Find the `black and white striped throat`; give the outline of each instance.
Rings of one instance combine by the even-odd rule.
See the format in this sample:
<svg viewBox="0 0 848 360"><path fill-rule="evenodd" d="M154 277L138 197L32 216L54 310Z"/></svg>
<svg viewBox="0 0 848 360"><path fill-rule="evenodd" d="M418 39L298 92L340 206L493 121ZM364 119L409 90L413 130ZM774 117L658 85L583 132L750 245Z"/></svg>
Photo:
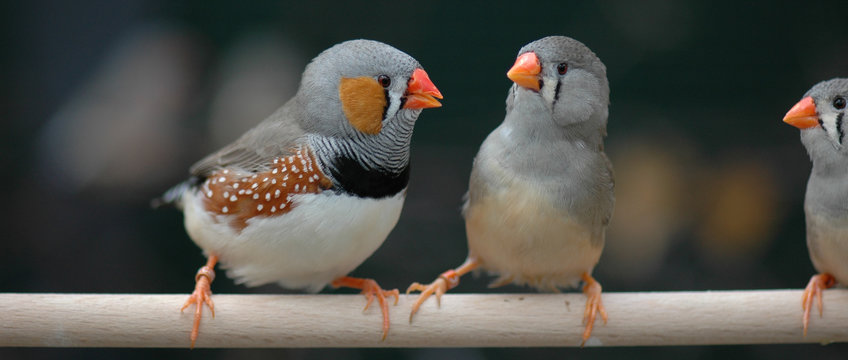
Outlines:
<svg viewBox="0 0 848 360"><path fill-rule="evenodd" d="M381 198L394 196L406 188L409 180L409 149L414 122L414 118L410 121L389 121L378 135L358 134L351 138L340 138L312 135L308 138L308 142L315 152L318 163L325 175L333 182L335 191L365 198ZM408 112L400 111L399 116ZM411 119L393 119L397 120L409 120Z"/></svg>

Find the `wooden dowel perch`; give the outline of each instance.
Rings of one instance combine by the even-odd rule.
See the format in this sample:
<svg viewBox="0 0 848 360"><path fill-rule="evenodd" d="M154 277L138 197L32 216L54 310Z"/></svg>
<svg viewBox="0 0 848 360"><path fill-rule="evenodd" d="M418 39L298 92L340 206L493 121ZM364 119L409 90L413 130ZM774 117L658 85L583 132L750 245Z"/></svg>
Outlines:
<svg viewBox="0 0 848 360"><path fill-rule="evenodd" d="M213 295L217 317L212 318L206 308L196 347L486 347L579 346L583 328L581 323L585 298L581 293L568 294L450 294L443 296L441 309L431 300L424 304L412 323L407 322L413 296L402 296L397 306L391 306L391 328L386 341L381 341L381 318L378 305L362 311L366 299L360 295ZM848 341L848 290L837 289L824 291L824 318L815 311L807 337L801 334L801 290L622 293L605 293L602 297L610 318L606 325L599 321L587 346L624 346L722 344L823 343ZM0 346L71 347L188 347L193 314L189 309L181 315L179 308L188 295L42 294L0 294Z"/></svg>

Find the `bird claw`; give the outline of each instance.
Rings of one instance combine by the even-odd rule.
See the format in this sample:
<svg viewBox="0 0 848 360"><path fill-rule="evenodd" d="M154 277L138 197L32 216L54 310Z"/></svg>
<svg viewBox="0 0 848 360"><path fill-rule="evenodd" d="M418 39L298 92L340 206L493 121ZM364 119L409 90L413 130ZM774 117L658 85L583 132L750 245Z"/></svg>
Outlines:
<svg viewBox="0 0 848 360"><path fill-rule="evenodd" d="M459 279L460 275L454 270L448 270L440 275L437 279L428 285L424 285L416 282L410 285L406 292L407 295L414 291L420 291L421 293L413 305L412 308L409 319L410 323L422 304L434 293L436 297L437 307L440 307L440 300L442 295L459 284Z"/></svg>
<svg viewBox="0 0 848 360"><path fill-rule="evenodd" d="M196 280L196 288L183 305L180 310L182 312L188 307L193 304L196 306L194 317L194 321L190 337L191 343L190 347L193 348L199 333L199 327L202 316L202 308L205 303L209 308L213 318L215 317L214 304L211 298L211 282L214 277L207 274L212 270L205 266L199 270Z"/></svg>
<svg viewBox="0 0 848 360"><path fill-rule="evenodd" d="M376 296L380 305L383 318L382 330L383 330L382 340L386 339L390 326L389 309L385 299L389 296L395 297L394 305L397 305L399 298L399 289L387 290L383 290L374 279L369 279L357 278L345 276L337 279L332 282L333 287L347 287L361 289L361 294L365 295L367 301L363 311L368 309Z"/></svg>
<svg viewBox="0 0 848 360"><path fill-rule="evenodd" d="M214 319L215 315L214 308L214 303L211 298L211 290L208 282L205 286L198 283L193 293L189 297L180 309L182 313L188 306L195 304L199 309L205 303L209 308ZM200 312L200 310L196 310L196 312Z"/></svg>
<svg viewBox="0 0 848 360"><path fill-rule="evenodd" d="M600 315L605 325L607 323L608 317L607 313L603 305L601 297L602 289L601 285L588 274L584 274L583 279L586 283L583 288L583 292L587 297L586 306L584 311L583 324L585 324L585 329L582 338L581 347L585 345L585 343L591 336L591 335L597 315Z"/></svg>
<svg viewBox="0 0 848 360"><path fill-rule="evenodd" d="M815 300L821 318L823 315L823 290L831 287L835 285L835 279L832 275L825 273L812 276L802 295L802 300L803 316L802 320L803 328L803 335L806 336L808 328L810 315L810 311L812 307L812 302Z"/></svg>
<svg viewBox="0 0 848 360"><path fill-rule="evenodd" d="M386 296L392 296L395 298L394 305L397 305L399 298L399 289L387 290L383 290L377 283L377 282L371 279L365 279L365 285L363 288L361 293L365 295L367 299L367 303L363 310L363 311L367 310L374 299L376 297L380 306L383 318L383 324L382 328L383 332L381 340L385 340L387 336L390 327L389 310L386 300Z"/></svg>
<svg viewBox="0 0 848 360"><path fill-rule="evenodd" d="M380 301L381 307L388 296L394 297L394 301L393 305L396 306L399 300L399 289L385 290L382 289L374 282L376 289L370 290L366 290L364 289L361 293L366 296L367 302L363 310L363 312L367 310L373 302L375 295Z"/></svg>

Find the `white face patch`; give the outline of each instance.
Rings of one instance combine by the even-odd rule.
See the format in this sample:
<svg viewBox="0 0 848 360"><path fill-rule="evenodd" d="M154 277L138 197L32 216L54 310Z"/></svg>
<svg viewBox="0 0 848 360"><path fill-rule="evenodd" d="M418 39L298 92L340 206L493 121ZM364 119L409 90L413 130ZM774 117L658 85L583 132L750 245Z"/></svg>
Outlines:
<svg viewBox="0 0 848 360"><path fill-rule="evenodd" d="M822 131L824 131L833 145L835 150L839 151L842 149L843 145L841 141L844 141L844 135L839 135L845 131L844 126L839 126L839 113L828 112L820 115ZM842 123L847 120L841 119Z"/></svg>
<svg viewBox="0 0 848 360"><path fill-rule="evenodd" d="M547 77L543 77L543 86L540 90L540 94L544 100L545 105L549 110L553 111L553 106L555 102L557 84L562 80L556 77L551 78Z"/></svg>

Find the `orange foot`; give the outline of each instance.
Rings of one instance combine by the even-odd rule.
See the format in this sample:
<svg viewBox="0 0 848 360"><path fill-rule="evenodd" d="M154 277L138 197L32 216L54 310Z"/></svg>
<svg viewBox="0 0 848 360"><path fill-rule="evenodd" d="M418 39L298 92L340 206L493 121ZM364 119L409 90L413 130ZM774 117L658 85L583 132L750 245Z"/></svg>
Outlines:
<svg viewBox="0 0 848 360"><path fill-rule="evenodd" d="M823 296L822 291L835 285L836 281L832 275L827 273L823 273L812 276L802 295L803 321L803 335L806 336L810 317L810 311L812 307L812 303L817 296L817 306L821 318L823 311L823 305L822 300Z"/></svg>
<svg viewBox="0 0 848 360"><path fill-rule="evenodd" d="M585 343L590 337L593 329L595 318L599 313L605 324L607 323L608 317L601 299L602 288L600 284L587 273L583 273L582 278L585 284L583 288L583 292L587 297L586 307L585 308L583 322L585 325L585 330L583 334L581 346L585 345Z"/></svg>
<svg viewBox="0 0 848 360"><path fill-rule="evenodd" d="M440 306L440 298L446 291L455 288L459 283L459 278L463 275L478 267L481 264L475 259L469 257L461 266L454 270L449 270L444 272L434 281L426 286L417 282L410 285L405 294L409 294L413 291L420 291L421 293L415 303L413 304L409 319L411 324L413 317L417 312L421 304L429 298L432 294L436 295L437 306Z"/></svg>
<svg viewBox="0 0 848 360"><path fill-rule="evenodd" d="M374 279L369 279L357 278L345 276L333 281L331 286L338 287L348 287L362 290L361 293L365 295L367 299L367 303L363 311L367 310L372 303L375 297L378 299L382 311L383 319L383 335L381 340L385 340L390 326L389 313L389 308L386 299L389 295L395 297L394 305L397 305L399 298L399 292L397 289L389 290L383 290Z"/></svg>
<svg viewBox="0 0 848 360"><path fill-rule="evenodd" d="M211 298L211 282L215 279L214 267L218 260L218 257L213 255L209 257L207 264L199 269L195 277L196 283L195 289L181 308L181 312L194 303L196 306L193 328L190 337L192 349L194 347L199 331L199 326L202 315L202 307L204 303L208 306L213 317L215 316L214 309L214 304Z"/></svg>

